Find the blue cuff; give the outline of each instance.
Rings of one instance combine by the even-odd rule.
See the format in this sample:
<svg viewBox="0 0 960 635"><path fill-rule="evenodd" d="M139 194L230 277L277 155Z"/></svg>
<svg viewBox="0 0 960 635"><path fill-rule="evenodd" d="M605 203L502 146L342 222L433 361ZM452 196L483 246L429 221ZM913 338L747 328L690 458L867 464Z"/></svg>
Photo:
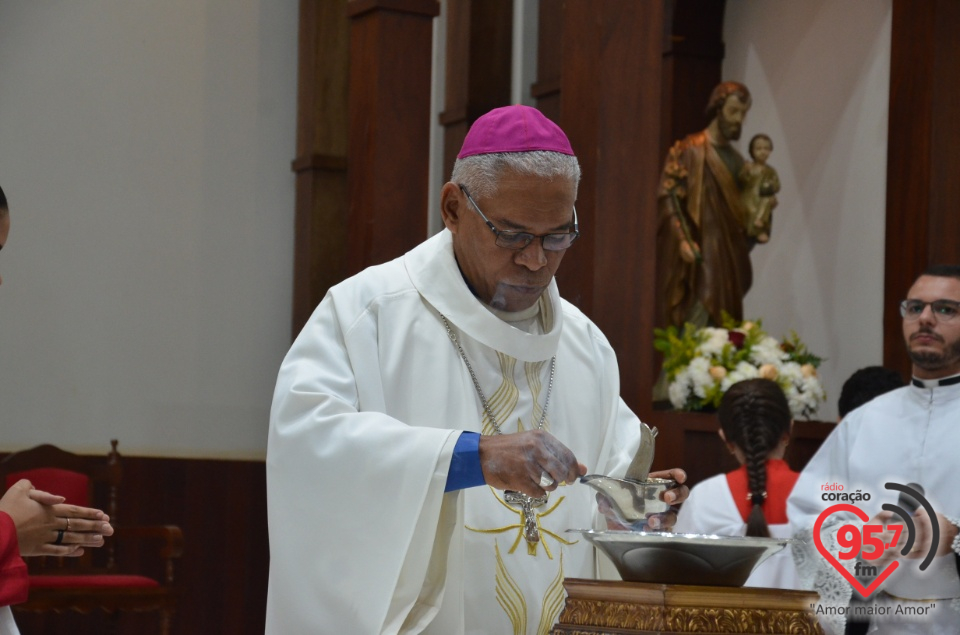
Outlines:
<svg viewBox="0 0 960 635"><path fill-rule="evenodd" d="M463 431L460 436L455 446L448 474L445 492L469 488L485 484L479 457L479 433Z"/></svg>

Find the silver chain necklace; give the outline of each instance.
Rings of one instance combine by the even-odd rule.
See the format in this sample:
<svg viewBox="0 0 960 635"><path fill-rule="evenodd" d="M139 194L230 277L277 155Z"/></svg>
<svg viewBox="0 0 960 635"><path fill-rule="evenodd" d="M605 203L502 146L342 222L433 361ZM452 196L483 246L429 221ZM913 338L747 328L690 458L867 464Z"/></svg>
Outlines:
<svg viewBox="0 0 960 635"><path fill-rule="evenodd" d="M528 543L537 543L541 540L534 509L544 506L548 502L549 492L543 496L535 498L516 491L507 490L503 493L505 502L519 505L524 521L524 537ZM498 435L503 435L502 431L491 409L481 388L477 377L456 335L451 328L445 316L439 314L447 332L448 336L456 348L470 375L479 398L486 414ZM550 374L548 388L537 429L542 431L544 425L555 376L556 355L551 360Z"/></svg>

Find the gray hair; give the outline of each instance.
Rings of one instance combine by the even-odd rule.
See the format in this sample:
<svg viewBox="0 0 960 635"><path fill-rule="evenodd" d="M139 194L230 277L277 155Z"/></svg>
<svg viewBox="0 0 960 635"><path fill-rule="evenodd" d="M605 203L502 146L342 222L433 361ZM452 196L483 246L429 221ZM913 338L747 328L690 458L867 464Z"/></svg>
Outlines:
<svg viewBox="0 0 960 635"><path fill-rule="evenodd" d="M504 173L509 172L550 180L557 179L572 181L576 187L579 183L582 174L576 157L556 152L538 150L537 151L483 154L469 156L455 161L451 177L451 181L466 188L474 198L485 198L496 195L501 177Z"/></svg>

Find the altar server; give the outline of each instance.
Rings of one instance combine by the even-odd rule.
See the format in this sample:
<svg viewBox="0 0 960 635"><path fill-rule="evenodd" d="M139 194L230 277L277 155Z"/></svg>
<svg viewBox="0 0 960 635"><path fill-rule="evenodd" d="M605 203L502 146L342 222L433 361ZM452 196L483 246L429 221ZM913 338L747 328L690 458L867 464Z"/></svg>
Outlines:
<svg viewBox="0 0 960 635"><path fill-rule="evenodd" d="M736 383L724 394L718 413L721 428L719 433L728 449L742 465L739 469L712 477L693 487L687 500L681 508L674 530L679 533L690 533L738 536L789 538L791 533L786 514L786 500L798 477L783 459L789 440L792 423L790 409L782 389L774 381L757 378ZM798 582L790 548L788 547L769 558L758 566L744 584L749 587L798 588Z"/></svg>
<svg viewBox="0 0 960 635"><path fill-rule="evenodd" d="M112 535L113 529L107 516L100 510L65 504L64 497L35 489L27 479L21 479L9 487L0 498L0 635L20 635L8 605L22 603L28 599L29 583L27 567L21 557L38 556L80 557L85 549L104 545L104 536ZM0 187L0 251L7 242L10 231L10 213L5 192Z"/></svg>
<svg viewBox="0 0 960 635"><path fill-rule="evenodd" d="M623 474L639 445L639 421L619 397L619 374L614 352L596 325L559 295L553 273L580 234L575 204L581 169L565 134L537 110L519 105L496 109L477 119L466 137L449 182L440 191L440 207L445 229L397 260L368 269L329 290L281 364L271 414L267 463L271 563L267 612L267 633L547 633L563 606L563 578L595 576L594 550L572 529L597 526L594 491L576 482L586 471ZM683 485L665 494L668 502L683 500L687 493ZM664 474L685 481L681 469Z"/></svg>
<svg viewBox="0 0 960 635"><path fill-rule="evenodd" d="M824 615L834 632L844 633L846 619L857 612L871 620L870 633L923 633L927 635L960 632L960 578L958 572L960 497L955 460L960 449L960 265L942 265L929 268L916 279L900 306L904 339L912 365L912 383L879 396L849 413L838 425L802 472L788 502L788 515L799 537L808 541L804 550L796 549L799 572L805 584L821 593ZM862 534L864 525L903 524L890 511L881 511L883 503L899 505L899 490L886 488L887 483L922 486L935 518L921 506L911 518L916 528L915 542L908 556L899 555L909 532L902 531L898 545L883 550L881 559L865 559L866 547L858 558L842 559L836 555L851 548L837 543L838 530L849 524ZM850 600L862 598L841 575L834 562L856 575L866 564L877 569L861 579L865 588L896 559L897 567L865 605L847 610ZM815 548L812 531L820 513L841 501L859 507L869 522L852 514L832 513L824 518L820 539L833 556L830 560ZM894 539L892 531L873 535L889 545ZM938 541L933 542L933 522L939 529ZM924 570L919 569L930 553L934 554ZM845 541L853 535L848 529L842 537Z"/></svg>

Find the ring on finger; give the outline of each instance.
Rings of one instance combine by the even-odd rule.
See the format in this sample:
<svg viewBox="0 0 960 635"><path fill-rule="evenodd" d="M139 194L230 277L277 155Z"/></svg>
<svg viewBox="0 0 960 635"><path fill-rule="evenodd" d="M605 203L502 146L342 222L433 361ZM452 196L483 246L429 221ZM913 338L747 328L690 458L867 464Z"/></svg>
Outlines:
<svg viewBox="0 0 960 635"><path fill-rule="evenodd" d="M70 530L70 519L69 517L65 519L66 521L66 526L65 530L68 531Z"/></svg>
<svg viewBox="0 0 960 635"><path fill-rule="evenodd" d="M63 539L65 531L65 530L61 529L57 531L57 537L53 544L56 545L60 545L63 543Z"/></svg>
<svg viewBox="0 0 960 635"><path fill-rule="evenodd" d="M541 474L539 484L541 488L545 488L553 485L555 482L550 476L547 472L543 471Z"/></svg>

